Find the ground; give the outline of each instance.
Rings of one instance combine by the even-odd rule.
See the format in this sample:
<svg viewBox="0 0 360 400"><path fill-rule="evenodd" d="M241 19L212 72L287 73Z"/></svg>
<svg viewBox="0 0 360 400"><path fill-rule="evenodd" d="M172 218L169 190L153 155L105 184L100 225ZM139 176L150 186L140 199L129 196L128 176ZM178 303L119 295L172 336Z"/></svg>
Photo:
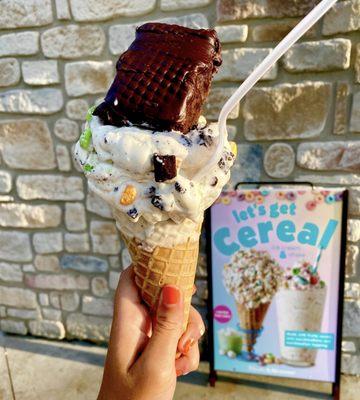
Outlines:
<svg viewBox="0 0 360 400"><path fill-rule="evenodd" d="M101 379L106 348L79 342L71 343L19 337L0 333L0 400L95 400ZM309 393L309 390L319 391L328 389L327 385L306 382L297 389L285 387L296 384L300 385L298 381L284 380L271 380L263 378L250 382L248 376L243 376L241 380L236 383L230 376L224 376L216 383L216 388L212 388L207 385L208 371L208 363L201 363L199 371L184 377L178 382L175 400L251 400L255 399L270 400L299 400L313 398L330 398L327 396ZM355 400L360 389L360 378L355 377L343 376L341 400Z"/></svg>

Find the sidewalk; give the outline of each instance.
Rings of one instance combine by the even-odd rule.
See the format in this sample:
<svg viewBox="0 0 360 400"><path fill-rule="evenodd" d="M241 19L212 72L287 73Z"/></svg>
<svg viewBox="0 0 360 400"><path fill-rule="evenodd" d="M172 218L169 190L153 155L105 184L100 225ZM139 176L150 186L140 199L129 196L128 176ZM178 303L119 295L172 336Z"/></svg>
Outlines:
<svg viewBox="0 0 360 400"><path fill-rule="evenodd" d="M43 340L6 335L0 334L0 400L95 400L101 380L103 362L106 352L105 348L81 342L72 343ZM207 363L202 363L198 372L194 373L182 378L179 382L174 400L252 400L256 399L267 400L301 400L315 398L329 398L322 395L310 395L304 389L294 390L285 390L283 385L299 383L295 381L274 380L270 382L277 384L276 391L269 390L269 379L259 378L254 383L248 382L248 378L240 384L236 384L227 377L218 382L215 389L207 386L207 375L208 367ZM360 391L360 378L350 377L342 377L342 395L341 400L356 400ZM306 383L303 387L307 390L319 390L319 384ZM321 385L324 390L327 385Z"/></svg>

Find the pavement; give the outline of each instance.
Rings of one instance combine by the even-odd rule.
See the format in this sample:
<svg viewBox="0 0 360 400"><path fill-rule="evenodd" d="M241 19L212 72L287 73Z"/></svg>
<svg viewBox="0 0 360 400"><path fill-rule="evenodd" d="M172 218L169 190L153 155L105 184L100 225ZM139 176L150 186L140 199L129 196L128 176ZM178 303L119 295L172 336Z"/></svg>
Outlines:
<svg viewBox="0 0 360 400"><path fill-rule="evenodd" d="M54 341L0 334L0 400L95 400L97 395L101 380L106 348L82 342L74 342ZM319 392L329 391L329 385L316 382L304 382L287 379L244 376L221 375L214 389L207 384L208 376L208 363L202 362L198 371L181 378L178 383L174 400L252 400L256 399L267 400L288 400L325 399L332 398ZM342 376L341 400L354 400L359 398L360 386L360 377Z"/></svg>

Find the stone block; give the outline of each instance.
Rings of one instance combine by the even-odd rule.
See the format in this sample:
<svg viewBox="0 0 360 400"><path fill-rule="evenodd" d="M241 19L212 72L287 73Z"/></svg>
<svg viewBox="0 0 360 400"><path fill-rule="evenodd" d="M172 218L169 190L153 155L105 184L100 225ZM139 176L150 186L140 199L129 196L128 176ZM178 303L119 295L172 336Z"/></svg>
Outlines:
<svg viewBox="0 0 360 400"><path fill-rule="evenodd" d="M35 268L33 264L24 264L22 268L23 272L36 272Z"/></svg>
<svg viewBox="0 0 360 400"><path fill-rule="evenodd" d="M100 276L96 276L98 277L94 277L91 281L91 288L92 294L98 297L106 297L109 293L109 289L107 280L104 277Z"/></svg>
<svg viewBox="0 0 360 400"><path fill-rule="evenodd" d="M260 180L261 172L261 168L263 153L261 145L256 145L242 144L238 146L238 153L233 168L232 167L231 179L229 183L229 187L234 187L237 183L242 182L257 182Z"/></svg>
<svg viewBox="0 0 360 400"><path fill-rule="evenodd" d="M62 20L70 20L71 18L70 8L69 7L68 0L55 0L56 10L57 15L57 19Z"/></svg>
<svg viewBox="0 0 360 400"><path fill-rule="evenodd" d="M95 61L82 61L65 64L65 85L68 96L82 96L82 95L103 93L107 91L111 83L112 83L115 72L111 61L105 61L101 62Z"/></svg>
<svg viewBox="0 0 360 400"><path fill-rule="evenodd" d="M51 292L50 295L50 302L52 306L58 309L61 309L65 311L75 311L78 307L80 303L80 297L78 293L76 292L64 292L66 293Z"/></svg>
<svg viewBox="0 0 360 400"><path fill-rule="evenodd" d="M212 88L203 108L203 113L207 119L218 121L220 111L224 104L235 91L238 88L225 87L227 88L221 87ZM231 112L228 117L228 119L236 119L239 115L240 107L238 103Z"/></svg>
<svg viewBox="0 0 360 400"><path fill-rule="evenodd" d="M279 42L298 24L299 20L294 20L285 22L279 21L267 23L263 23L252 28L252 33L251 37L254 42ZM303 37L308 39L316 37L316 28L314 27L309 29Z"/></svg>
<svg viewBox="0 0 360 400"><path fill-rule="evenodd" d="M360 299L360 285L359 283L351 282L346 282L345 285L345 290L344 294L345 298L357 300L358 299Z"/></svg>
<svg viewBox="0 0 360 400"><path fill-rule="evenodd" d="M115 290L117 288L121 273L119 272L114 271L110 271L109 276L109 285L110 289Z"/></svg>
<svg viewBox="0 0 360 400"><path fill-rule="evenodd" d="M110 52L115 55L119 55L124 52L135 38L135 31L136 27L144 23L146 21L129 24L114 25L109 28L109 44ZM207 19L204 14L197 13L178 17L174 17L164 18L154 20L154 22L160 22L179 25L191 28L199 29L200 28L208 28L208 23Z"/></svg>
<svg viewBox="0 0 360 400"><path fill-rule="evenodd" d="M57 321L61 321L62 315L60 310L58 310L51 308L42 308L42 314L44 319L46 320Z"/></svg>
<svg viewBox="0 0 360 400"><path fill-rule="evenodd" d="M27 310L15 308L8 308L7 311L7 316L10 317L28 320L31 319L38 319L40 316L39 310Z"/></svg>
<svg viewBox="0 0 360 400"><path fill-rule="evenodd" d="M45 254L62 252L63 248L63 240L61 232L48 232L44 233L35 233L33 237L33 244L36 252L40 254Z"/></svg>
<svg viewBox="0 0 360 400"><path fill-rule="evenodd" d="M318 72L338 70L345 70L350 67L351 45L351 40L347 39L338 38L336 39L315 41L309 42L305 42L293 45L289 51L285 55L283 59L283 64L286 71L293 72Z"/></svg>
<svg viewBox="0 0 360 400"><path fill-rule="evenodd" d="M0 193L8 193L11 191L12 187L12 179L11 174L5 171L0 171Z"/></svg>
<svg viewBox="0 0 360 400"><path fill-rule="evenodd" d="M244 125L244 134L247 140L302 139L310 138L319 136L325 126L328 116L331 103L331 99L332 87L330 83L322 82L305 82L296 84L281 84L270 88L254 88L247 96L243 107Z"/></svg>
<svg viewBox="0 0 360 400"><path fill-rule="evenodd" d="M38 289L66 290L88 290L90 286L89 281L87 277L81 275L59 274L49 274L39 273L41 274L31 275L29 274L25 275L25 282L28 287Z"/></svg>
<svg viewBox="0 0 360 400"><path fill-rule="evenodd" d="M213 1L211 0L161 0L160 7L161 11L172 11L190 9L194 8L201 7L208 5Z"/></svg>
<svg viewBox="0 0 360 400"><path fill-rule="evenodd" d="M42 61L24 61L22 64L22 71L24 82L30 85L47 85L59 83L60 79L58 69L57 61L48 60L46 61L40 60Z"/></svg>
<svg viewBox="0 0 360 400"><path fill-rule="evenodd" d="M117 256L109 256L108 258L110 266L113 269L121 269L120 256L116 255Z"/></svg>
<svg viewBox="0 0 360 400"><path fill-rule="evenodd" d="M65 203L65 220L66 228L70 231L81 231L87 228L85 209L83 203Z"/></svg>
<svg viewBox="0 0 360 400"><path fill-rule="evenodd" d="M21 269L21 266L17 264L13 264L2 262L0 262L0 281L11 282L22 282L23 278L23 273Z"/></svg>
<svg viewBox="0 0 360 400"><path fill-rule="evenodd" d="M341 367L341 371L343 374L356 375L360 375L360 355L343 354L342 356ZM354 386L354 395L357 396L357 394L355 394L355 390L357 392L356 388ZM354 399L357 397L353 397Z"/></svg>
<svg viewBox="0 0 360 400"><path fill-rule="evenodd" d="M18 203L0 203L0 226L5 227L30 228L43 228L60 226L61 218L61 208L55 205L33 205Z"/></svg>
<svg viewBox="0 0 360 400"><path fill-rule="evenodd" d="M29 235L28 233L6 230L8 231L0 231L0 259L9 261L18 262L28 262L32 260L32 254Z"/></svg>
<svg viewBox="0 0 360 400"><path fill-rule="evenodd" d="M352 242L356 242L360 241L360 220L350 219L348 220L347 231L347 237L348 241Z"/></svg>
<svg viewBox="0 0 360 400"><path fill-rule="evenodd" d="M52 28L42 33L41 38L41 44L44 55L49 58L57 58L72 59L93 56L100 56L103 50L105 43L105 34L101 27L94 25L65 25Z"/></svg>
<svg viewBox="0 0 360 400"><path fill-rule="evenodd" d="M97 342L103 342L109 339L111 324L111 318L103 318L91 316L87 316L79 313L73 313L68 316L66 322L67 333L70 338L72 337L84 340L91 340Z"/></svg>
<svg viewBox="0 0 360 400"><path fill-rule="evenodd" d="M344 302L343 330L343 337L360 337L360 301L349 300Z"/></svg>
<svg viewBox="0 0 360 400"><path fill-rule="evenodd" d="M43 272L59 272L61 271L58 257L54 255L36 255L35 259L34 260L34 265L36 269L37 270Z"/></svg>
<svg viewBox="0 0 360 400"><path fill-rule="evenodd" d="M0 304L11 307L29 309L33 309L37 308L36 294L32 291L28 289L25 289L13 287L8 287L0 286Z"/></svg>
<svg viewBox="0 0 360 400"><path fill-rule="evenodd" d="M92 256L72 255L65 255L61 257L60 264L63 270L67 270L67 269L76 271L92 273L104 272L108 270L108 264L106 260L96 257Z"/></svg>
<svg viewBox="0 0 360 400"><path fill-rule="evenodd" d="M346 267L346 276L347 278L351 278L355 276L356 275L357 267L359 252L359 247L355 245L350 245L349 243L346 248L346 263L345 261Z"/></svg>
<svg viewBox="0 0 360 400"><path fill-rule="evenodd" d="M356 187L351 187L349 190L349 213L355 216L360 216L360 186Z"/></svg>
<svg viewBox="0 0 360 400"><path fill-rule="evenodd" d="M346 82L337 82L336 92L335 109L334 128L333 133L337 135L344 135L347 131L348 106L348 102L350 91L350 85Z"/></svg>
<svg viewBox="0 0 360 400"><path fill-rule="evenodd" d="M29 330L31 334L35 336L44 337L52 339L63 339L65 336L65 330L64 326L61 322L57 321L41 320L34 321L29 321Z"/></svg>
<svg viewBox="0 0 360 400"><path fill-rule="evenodd" d="M41 306L49 306L50 302L49 304L49 295L46 293L40 293L39 296L39 302Z"/></svg>
<svg viewBox="0 0 360 400"><path fill-rule="evenodd" d="M89 236L87 233L65 233L65 249L67 252L74 253L82 253L90 251Z"/></svg>
<svg viewBox="0 0 360 400"><path fill-rule="evenodd" d="M84 198L83 187L83 182L81 178L72 176L68 177L60 175L22 175L17 178L16 184L19 196L23 199L28 200L40 199L65 201L74 200L81 200Z"/></svg>
<svg viewBox="0 0 360 400"><path fill-rule="evenodd" d="M356 55L354 67L355 71L355 81L356 83L360 83L360 42L356 47Z"/></svg>
<svg viewBox="0 0 360 400"><path fill-rule="evenodd" d="M20 28L27 27L36 27L50 24L53 20L51 0L2 0L0 3L0 29Z"/></svg>
<svg viewBox="0 0 360 400"><path fill-rule="evenodd" d="M98 0L95 2L90 2L87 0L70 0L71 11L75 21L103 21L115 18L116 17L133 17L147 14L155 8L156 0L139 0L130 2L126 0Z"/></svg>
<svg viewBox="0 0 360 400"><path fill-rule="evenodd" d="M77 123L68 119L64 118L61 118L55 122L54 129L54 134L60 139L67 142L75 142L79 137L79 128Z"/></svg>
<svg viewBox="0 0 360 400"><path fill-rule="evenodd" d="M86 117L89 108L90 108L88 103L86 100L82 99L75 99L68 101L66 104L66 115L70 118L75 120L84 121Z"/></svg>
<svg viewBox="0 0 360 400"><path fill-rule="evenodd" d="M101 198L88 188L88 192L86 200L86 209L91 212L105 218L109 218L111 219L113 218L111 209L107 203Z"/></svg>
<svg viewBox="0 0 360 400"><path fill-rule="evenodd" d="M219 22L223 22L246 19L249 18L264 18L271 17L275 18L290 17L299 17L308 14L314 7L317 3L317 0L289 1L282 1L278 0L274 1L266 0L218 0L217 5L217 19Z"/></svg>
<svg viewBox="0 0 360 400"><path fill-rule="evenodd" d="M222 50L223 63L218 73L214 77L214 81L244 81L248 76L263 59L270 53L271 49L263 48L238 48L236 49ZM277 78L277 63L263 76L262 80L272 80Z"/></svg>
<svg viewBox="0 0 360 400"><path fill-rule="evenodd" d="M0 56L25 56L34 55L39 52L39 32L20 32L18 33L13 33L5 34L0 36Z"/></svg>
<svg viewBox="0 0 360 400"><path fill-rule="evenodd" d="M30 90L26 89L18 89L0 93L0 112L27 114L41 114L46 115L53 114L61 110L63 106L63 97L61 89L43 88L45 89L34 89Z"/></svg>
<svg viewBox="0 0 360 400"><path fill-rule="evenodd" d="M353 97L353 101L351 114L350 125L350 131L356 133L360 133L360 91L356 93L355 93Z"/></svg>
<svg viewBox="0 0 360 400"><path fill-rule="evenodd" d="M229 43L244 42L247 40L248 32L248 26L246 25L228 25L224 26L216 26L215 29L217 32L219 39L221 43Z"/></svg>
<svg viewBox="0 0 360 400"><path fill-rule="evenodd" d="M355 172L359 171L360 163L360 142L354 141L329 141L325 142L299 143L297 155L297 162L300 167L312 170L329 171L351 171Z"/></svg>
<svg viewBox="0 0 360 400"><path fill-rule="evenodd" d="M21 335L26 335L27 333L27 329L25 323L21 321L17 321L8 319L2 319L0 322L0 330L4 332Z"/></svg>
<svg viewBox="0 0 360 400"><path fill-rule="evenodd" d="M293 172L295 165L295 153L292 147L285 143L274 143L267 149L264 158L264 168L266 172L270 177L277 178L284 178L289 176Z"/></svg>
<svg viewBox="0 0 360 400"><path fill-rule="evenodd" d="M90 296L83 296L82 303L82 311L84 314L93 315L112 317L113 313L113 301L109 299L102 299Z"/></svg>
<svg viewBox="0 0 360 400"><path fill-rule="evenodd" d="M93 250L95 253L106 254L114 255L119 254L121 246L120 243L119 234L117 229L115 223L110 222L98 221L92 221L90 225L90 232Z"/></svg>
<svg viewBox="0 0 360 400"><path fill-rule="evenodd" d="M360 0L351 0L349 1L345 1L339 2L333 6L333 8L325 15L323 23L323 27L322 31L323 35L331 35L339 33L344 33L349 32L356 31L360 29Z"/></svg>
<svg viewBox="0 0 360 400"><path fill-rule="evenodd" d="M0 87L4 87L16 85L20 80L20 75L21 75L20 71L19 62L14 58L3 58L5 59L0 59Z"/></svg>
<svg viewBox="0 0 360 400"><path fill-rule="evenodd" d="M69 152L66 146L61 144L58 144L55 151L57 160L58 169L61 171L66 172L71 170L71 160Z"/></svg>
<svg viewBox="0 0 360 400"><path fill-rule="evenodd" d="M18 120L6 120L0 122L0 144L2 156L4 163L11 168L18 169L45 170L55 168L55 157L52 139L47 124L43 121L36 119L20 119Z"/></svg>

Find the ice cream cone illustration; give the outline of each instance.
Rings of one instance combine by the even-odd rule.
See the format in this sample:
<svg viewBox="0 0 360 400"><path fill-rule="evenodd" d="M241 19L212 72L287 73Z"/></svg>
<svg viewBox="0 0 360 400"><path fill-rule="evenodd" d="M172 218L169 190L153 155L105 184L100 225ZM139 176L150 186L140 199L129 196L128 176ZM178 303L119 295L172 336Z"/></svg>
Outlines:
<svg viewBox="0 0 360 400"><path fill-rule="evenodd" d="M224 285L228 292L234 296L239 319L239 329L243 333L244 343L248 352L252 353L258 337L261 333L263 327L263 323L270 305L273 297L281 283L282 271L277 262L265 251L253 250L240 251L234 254L230 263L224 266L223 275L223 279Z"/></svg>
<svg viewBox="0 0 360 400"><path fill-rule="evenodd" d="M230 170L235 158L235 146L230 146L225 133L220 139L218 124L209 124L201 114L201 108L208 94L212 78L221 64L220 45L215 31L203 29L198 30L160 23L148 23L137 28L135 40L126 52L121 55L116 65L116 77L103 102L89 113L84 131L75 149L75 158L82 167L91 189L111 205L118 228L132 256L136 278L136 283L145 302L152 308L157 304L161 288L167 284L176 284L182 289L185 302L185 317L183 323L185 329L192 293L198 253L200 230L205 209L213 204L230 177Z"/></svg>

